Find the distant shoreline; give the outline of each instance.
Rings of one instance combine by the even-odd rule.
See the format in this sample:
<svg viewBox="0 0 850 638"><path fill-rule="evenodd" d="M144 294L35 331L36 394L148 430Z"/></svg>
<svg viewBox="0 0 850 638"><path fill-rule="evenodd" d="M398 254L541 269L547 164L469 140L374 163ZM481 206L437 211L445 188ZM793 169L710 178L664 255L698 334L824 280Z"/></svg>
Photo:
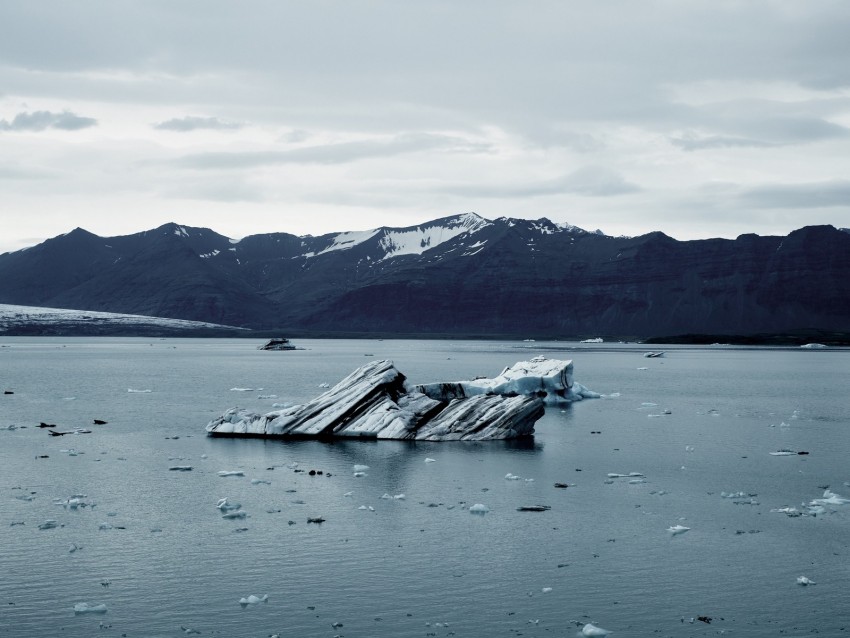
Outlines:
<svg viewBox="0 0 850 638"><path fill-rule="evenodd" d="M406 339L427 340L473 340L552 341L579 342L589 338L600 337L605 344L634 343L653 345L694 345L799 346L811 343L818 343L829 346L850 346L850 332L842 332L819 330L800 330L781 333L764 333L745 335L707 334L690 334L646 337L605 335L553 335L454 333L406 333L339 331L292 329L270 330L254 330L219 328L174 328L146 325L87 325L74 322L60 322L47 325L43 324L15 325L0 332L0 336L57 337L85 337L216 338L264 339L280 337L292 339Z"/></svg>

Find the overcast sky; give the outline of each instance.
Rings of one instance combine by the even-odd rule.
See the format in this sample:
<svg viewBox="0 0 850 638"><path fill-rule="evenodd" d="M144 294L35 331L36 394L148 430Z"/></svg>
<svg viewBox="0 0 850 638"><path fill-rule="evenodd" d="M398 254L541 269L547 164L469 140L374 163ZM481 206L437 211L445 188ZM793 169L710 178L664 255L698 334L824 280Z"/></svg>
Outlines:
<svg viewBox="0 0 850 638"><path fill-rule="evenodd" d="M170 222L208 227L233 238L264 232L311 234L413 224L471 210L485 217L547 218L618 236L661 230L676 238L734 237L741 233L782 234L811 223L850 227L850 7L848 0L537 0L189 1L8 1L0 4L0 252L19 249L80 226L102 236L129 234Z"/></svg>

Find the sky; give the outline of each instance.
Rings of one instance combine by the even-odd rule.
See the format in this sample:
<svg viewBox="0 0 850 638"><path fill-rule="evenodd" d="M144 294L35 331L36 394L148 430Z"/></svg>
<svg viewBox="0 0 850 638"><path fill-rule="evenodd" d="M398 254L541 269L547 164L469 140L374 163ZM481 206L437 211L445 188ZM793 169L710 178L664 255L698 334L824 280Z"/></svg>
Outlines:
<svg viewBox="0 0 850 638"><path fill-rule="evenodd" d="M265 232L312 234L411 225L468 211L486 217L545 218L615 235L635 235L660 230L680 240L743 234L782 235L808 224L850 225L850 1L830 0L385 0L290 2L286 0L97 0L11 0L0 3L0 252L18 250L80 226L101 236L126 235L170 222L209 228L234 239Z"/></svg>

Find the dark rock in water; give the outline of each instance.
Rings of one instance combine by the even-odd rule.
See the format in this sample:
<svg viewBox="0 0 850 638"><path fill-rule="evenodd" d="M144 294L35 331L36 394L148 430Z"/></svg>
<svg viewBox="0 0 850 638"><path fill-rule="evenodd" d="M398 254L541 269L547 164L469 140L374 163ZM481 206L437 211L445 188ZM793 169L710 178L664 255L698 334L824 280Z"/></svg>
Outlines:
<svg viewBox="0 0 850 638"><path fill-rule="evenodd" d="M107 424L107 421L99 419L93 419L93 423L97 425L102 425Z"/></svg>
<svg viewBox="0 0 850 638"><path fill-rule="evenodd" d="M9 390L5 390L4 393L4 395L10 395L14 394L14 392Z"/></svg>
<svg viewBox="0 0 850 638"><path fill-rule="evenodd" d="M568 484L566 483L555 482L554 487L559 488L565 489L568 488Z"/></svg>
<svg viewBox="0 0 850 638"><path fill-rule="evenodd" d="M264 415L241 409L231 409L207 425L206 429L210 436L253 437L301 437L320 438L353 437L431 441L508 439L532 434L535 422L544 412L544 402L536 396L503 396L496 394L480 394L465 398L440 400L406 387L404 376L388 360L376 360L357 369L331 389L306 404L268 413Z"/></svg>
<svg viewBox="0 0 850 638"><path fill-rule="evenodd" d="M309 523L313 523L320 524L326 521L327 520L322 517L308 517L307 522Z"/></svg>
<svg viewBox="0 0 850 638"><path fill-rule="evenodd" d="M57 427L56 424L51 424L44 422L40 422L39 426L37 427L42 428L53 428Z"/></svg>
<svg viewBox="0 0 850 638"><path fill-rule="evenodd" d="M546 511L551 509L551 507L547 505L531 505L527 506L521 506L517 508L517 511L528 511L539 512Z"/></svg>

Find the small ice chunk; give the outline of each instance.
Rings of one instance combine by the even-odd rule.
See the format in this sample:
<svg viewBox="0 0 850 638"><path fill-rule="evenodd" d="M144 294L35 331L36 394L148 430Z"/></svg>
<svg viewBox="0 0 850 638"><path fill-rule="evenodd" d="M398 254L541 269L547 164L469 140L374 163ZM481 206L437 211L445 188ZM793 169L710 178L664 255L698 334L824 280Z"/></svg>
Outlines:
<svg viewBox="0 0 850 638"><path fill-rule="evenodd" d="M278 398L278 396L274 394L268 394L266 395L259 395L258 394L257 399L274 399Z"/></svg>
<svg viewBox="0 0 850 638"><path fill-rule="evenodd" d="M268 602L268 594L265 594L261 597L252 594L247 597L244 597L239 600L239 604L245 607L248 605L252 605L257 604L261 602Z"/></svg>
<svg viewBox="0 0 850 638"><path fill-rule="evenodd" d="M351 491L350 491L343 494L344 497L351 497L353 496L353 492Z"/></svg>
<svg viewBox="0 0 850 638"><path fill-rule="evenodd" d="M271 481L270 480L258 479L251 479L251 481L250 481L252 485L258 485L262 484L271 485Z"/></svg>
<svg viewBox="0 0 850 638"><path fill-rule="evenodd" d="M690 530L690 528L680 525L676 525L668 528L667 531L673 536L682 534Z"/></svg>
<svg viewBox="0 0 850 638"><path fill-rule="evenodd" d="M427 457L424 462L427 463L437 462L435 461L437 460Z"/></svg>
<svg viewBox="0 0 850 638"><path fill-rule="evenodd" d="M796 584L803 586L814 585L817 583L804 576L799 576L796 580Z"/></svg>
<svg viewBox="0 0 850 638"><path fill-rule="evenodd" d="M38 528L40 530L44 530L53 529L59 526L58 525L57 520L49 519L39 525Z"/></svg>
<svg viewBox="0 0 850 638"><path fill-rule="evenodd" d="M520 476L512 474L510 472L506 474L504 478L507 480L520 480L521 478Z"/></svg>
<svg viewBox="0 0 850 638"><path fill-rule="evenodd" d="M581 631L581 635L587 637L603 637L613 633L610 631L594 625L592 623L588 623L583 626Z"/></svg>
<svg viewBox="0 0 850 638"><path fill-rule="evenodd" d="M247 517L247 513L242 510L236 510L234 511L230 511L223 514L221 518L232 520L239 519L243 519Z"/></svg>
<svg viewBox="0 0 850 638"><path fill-rule="evenodd" d="M107 607L104 603L98 604L94 604L82 602L74 604L74 611L75 615L86 614L88 613L103 614L107 612Z"/></svg>
<svg viewBox="0 0 850 638"><path fill-rule="evenodd" d="M469 513L483 515L490 511L489 507L483 504L478 503L473 505L469 508Z"/></svg>
<svg viewBox="0 0 850 638"><path fill-rule="evenodd" d="M359 464L355 464L352 469L356 472L364 472L370 469L371 468L367 465Z"/></svg>
<svg viewBox="0 0 850 638"><path fill-rule="evenodd" d="M233 476L240 477L244 476L244 471L225 471L223 470L218 472L218 476L223 477L228 477Z"/></svg>
<svg viewBox="0 0 850 638"><path fill-rule="evenodd" d="M367 476L368 475L364 472L360 471L353 473L353 476L358 478Z"/></svg>
<svg viewBox="0 0 850 638"><path fill-rule="evenodd" d="M226 497L219 500L216 506L220 511L225 512L240 509L242 504L237 503L233 503L229 501L230 500Z"/></svg>
<svg viewBox="0 0 850 638"><path fill-rule="evenodd" d="M153 392L149 389L136 389L128 388L127 392L130 393L150 393Z"/></svg>
<svg viewBox="0 0 850 638"><path fill-rule="evenodd" d="M398 500L404 500L406 497L404 493L400 494L393 495L393 499Z"/></svg>
<svg viewBox="0 0 850 638"><path fill-rule="evenodd" d="M258 390L256 391L262 390L262 388L249 388L237 387L233 387L229 390L235 392L246 392Z"/></svg>
<svg viewBox="0 0 850 638"><path fill-rule="evenodd" d="M390 494L386 493L384 493L380 498L385 500L389 500L393 498L392 497Z"/></svg>
<svg viewBox="0 0 850 638"><path fill-rule="evenodd" d="M811 506L838 505L844 505L850 503L850 498L842 497L828 489L824 491L823 498L819 499L814 499L808 504Z"/></svg>
<svg viewBox="0 0 850 638"><path fill-rule="evenodd" d="M329 383L321 383L317 386L320 388L324 388L323 389L331 387Z"/></svg>
<svg viewBox="0 0 850 638"><path fill-rule="evenodd" d="M775 452L770 452L769 454L773 456L790 456L798 454L794 451L785 449L782 449Z"/></svg>
<svg viewBox="0 0 850 638"><path fill-rule="evenodd" d="M541 591L543 592L541 593L549 593L553 591L553 588L551 587L543 587Z"/></svg>

